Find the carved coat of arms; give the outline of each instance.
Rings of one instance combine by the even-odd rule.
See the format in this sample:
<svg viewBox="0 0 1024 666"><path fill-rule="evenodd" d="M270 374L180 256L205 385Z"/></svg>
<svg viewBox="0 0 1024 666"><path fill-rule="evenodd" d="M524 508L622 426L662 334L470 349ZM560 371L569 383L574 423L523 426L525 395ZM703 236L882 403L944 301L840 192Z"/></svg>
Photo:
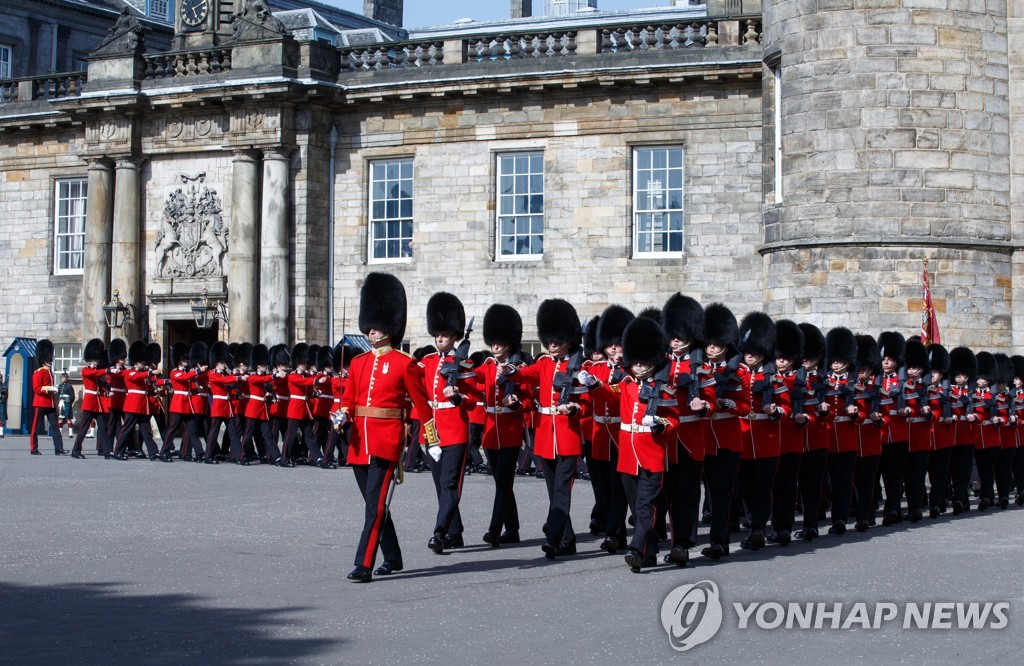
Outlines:
<svg viewBox="0 0 1024 666"><path fill-rule="evenodd" d="M205 278L224 275L224 260L228 245L228 227L222 216L221 199L215 190L205 186L205 172L193 177L183 174L179 175L182 185L167 197L156 242L156 254L158 261L158 276L165 277Z"/></svg>

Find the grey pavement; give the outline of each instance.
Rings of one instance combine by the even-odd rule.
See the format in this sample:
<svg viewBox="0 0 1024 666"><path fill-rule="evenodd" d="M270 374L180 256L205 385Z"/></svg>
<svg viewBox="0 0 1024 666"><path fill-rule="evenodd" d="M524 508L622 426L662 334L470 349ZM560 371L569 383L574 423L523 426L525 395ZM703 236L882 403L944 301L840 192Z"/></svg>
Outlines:
<svg viewBox="0 0 1024 666"><path fill-rule="evenodd" d="M466 478L462 506L468 547L436 556L426 548L437 506L429 474L410 474L396 493L393 508L406 571L362 586L347 581L362 520L362 504L350 470L102 460L91 453L85 461L53 456L48 438L41 441L42 456L29 457L26 437L0 439L0 663L146 664L411 663L658 663L782 661L945 663L1018 663L1024 601L1021 567L1024 544L1024 508L940 518L912 527L881 528L751 553L733 547L733 555L715 564L696 555L686 569L664 566L631 575L620 556L608 556L586 532L592 497L589 482L575 483L572 520L581 533L579 555L547 562L539 549L547 498L542 480L519 477L516 484L525 543L493 550L479 541L489 516L494 483L488 475ZM898 620L879 629L739 629L733 602L844 602L1010 602L1008 625L1002 629L903 629ZM713 580L726 608L721 632L687 652L674 652L660 621L662 600L676 585Z"/></svg>

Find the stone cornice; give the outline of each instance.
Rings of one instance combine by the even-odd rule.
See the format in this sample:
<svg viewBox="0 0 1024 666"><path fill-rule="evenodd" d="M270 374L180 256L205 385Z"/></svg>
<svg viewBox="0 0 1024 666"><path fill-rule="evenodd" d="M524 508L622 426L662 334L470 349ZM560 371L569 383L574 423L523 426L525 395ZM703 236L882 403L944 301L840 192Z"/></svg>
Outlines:
<svg viewBox="0 0 1024 666"><path fill-rule="evenodd" d="M827 239L798 239L774 242L761 245L757 251L763 256L779 252L798 250L848 247L909 248L927 248L973 250L1009 255L1024 250L1024 246L1016 246L1008 241L1002 242L998 241L957 237L907 237L903 238L862 236L858 237Z"/></svg>

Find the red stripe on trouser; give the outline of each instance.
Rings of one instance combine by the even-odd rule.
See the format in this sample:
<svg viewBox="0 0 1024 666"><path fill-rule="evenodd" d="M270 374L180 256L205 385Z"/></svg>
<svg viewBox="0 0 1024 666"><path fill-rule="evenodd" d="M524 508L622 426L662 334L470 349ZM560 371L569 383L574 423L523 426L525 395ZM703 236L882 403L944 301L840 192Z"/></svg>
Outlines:
<svg viewBox="0 0 1024 666"><path fill-rule="evenodd" d="M647 555L647 547L651 540L650 537L654 530L657 522L657 516L658 512L656 506L652 503L651 510L652 508L652 517L650 526L642 545L643 549L641 553L642 557ZM659 482L659 491L654 495L655 499L660 493L663 486L664 478L663 474Z"/></svg>
<svg viewBox="0 0 1024 666"><path fill-rule="evenodd" d="M34 409L33 420L30 432L30 450L35 451L38 447L38 440L37 429L41 408L37 407Z"/></svg>
<svg viewBox="0 0 1024 666"><path fill-rule="evenodd" d="M385 509L388 491L390 485L391 477L394 472L394 464L389 464L385 473L377 501L377 509L374 523L369 536L365 553L363 566L367 568L372 567L376 551L379 543L381 527L386 513Z"/></svg>
<svg viewBox="0 0 1024 666"><path fill-rule="evenodd" d="M468 453L468 443L464 449L464 453L460 469L460 475L458 487L457 492L457 496L456 500L458 503L461 499L461 494L464 480L465 476L465 468L466 460Z"/></svg>

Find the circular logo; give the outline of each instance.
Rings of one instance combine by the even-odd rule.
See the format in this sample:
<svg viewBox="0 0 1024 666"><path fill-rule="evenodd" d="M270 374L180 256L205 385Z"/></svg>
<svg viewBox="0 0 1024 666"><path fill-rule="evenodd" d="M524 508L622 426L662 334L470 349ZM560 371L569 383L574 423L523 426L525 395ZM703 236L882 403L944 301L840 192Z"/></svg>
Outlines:
<svg viewBox="0 0 1024 666"><path fill-rule="evenodd" d="M662 625L669 637L670 644L675 651L687 651L713 638L722 626L723 612L718 589L715 583L710 581L701 581L696 583L676 587L666 596L661 608L661 617Z"/></svg>
<svg viewBox="0 0 1024 666"><path fill-rule="evenodd" d="M212 125L212 121L209 117L201 116L195 122L196 133L201 136L206 136L211 131Z"/></svg>
<svg viewBox="0 0 1024 666"><path fill-rule="evenodd" d="M103 138L108 139L112 137L116 131L116 127L114 123L110 121L103 121L100 127L100 133Z"/></svg>

